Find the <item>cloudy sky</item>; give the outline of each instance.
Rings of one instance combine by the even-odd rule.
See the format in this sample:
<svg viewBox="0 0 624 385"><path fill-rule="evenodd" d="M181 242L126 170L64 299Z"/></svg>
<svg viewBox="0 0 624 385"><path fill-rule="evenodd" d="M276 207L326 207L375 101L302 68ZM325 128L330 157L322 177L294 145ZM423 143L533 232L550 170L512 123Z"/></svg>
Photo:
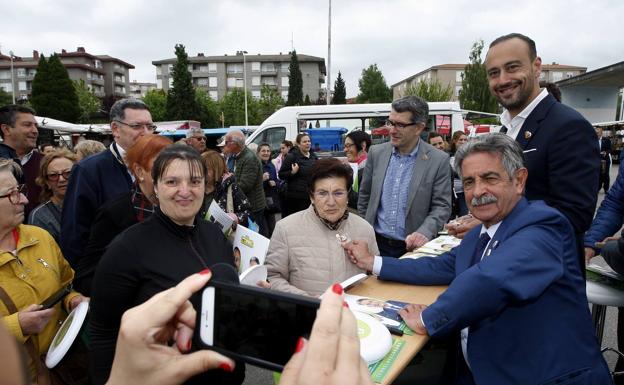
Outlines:
<svg viewBox="0 0 624 385"><path fill-rule="evenodd" d="M624 60L624 35L621 31L624 0L550 0L544 1L436 0L332 0L332 41L331 84L340 70L347 83L347 97L356 96L362 69L376 62L390 85L434 65L467 62L470 48L475 40L482 39L487 43L497 36L512 32L525 33L534 39L543 62L585 66L592 70ZM252 53L273 54L290 52L293 43L297 52L327 58L328 0L212 0L204 1L182 0L119 0L97 1L71 0L0 0L3 12L0 48L3 54L11 50L18 56L31 56L33 48L46 55L62 50L75 51L77 46L84 46L89 53L110 55L133 64L136 68L130 72L130 80L155 82L155 68L150 61L174 57L174 44L183 43L191 57L202 51L207 55L234 54L238 49Z"/></svg>

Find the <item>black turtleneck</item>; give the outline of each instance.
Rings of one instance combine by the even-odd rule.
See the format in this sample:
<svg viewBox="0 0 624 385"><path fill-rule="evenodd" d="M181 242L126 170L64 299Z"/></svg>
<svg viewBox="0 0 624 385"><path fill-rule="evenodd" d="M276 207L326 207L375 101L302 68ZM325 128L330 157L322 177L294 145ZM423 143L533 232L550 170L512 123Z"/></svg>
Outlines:
<svg viewBox="0 0 624 385"><path fill-rule="evenodd" d="M117 335L122 314L128 309L145 301L155 294L176 285L187 276L200 271L217 263L228 263L234 266L232 248L217 226L202 220L196 220L195 226L180 226L164 215L160 209L156 208L153 214L144 221L130 227L113 240L99 263L93 284L90 308L91 366L91 373L94 384L103 384L107 380L112 364ZM244 377L244 364L241 371L237 370L232 374L226 374L222 371L212 371L202 376L202 381L206 383L240 384Z"/></svg>

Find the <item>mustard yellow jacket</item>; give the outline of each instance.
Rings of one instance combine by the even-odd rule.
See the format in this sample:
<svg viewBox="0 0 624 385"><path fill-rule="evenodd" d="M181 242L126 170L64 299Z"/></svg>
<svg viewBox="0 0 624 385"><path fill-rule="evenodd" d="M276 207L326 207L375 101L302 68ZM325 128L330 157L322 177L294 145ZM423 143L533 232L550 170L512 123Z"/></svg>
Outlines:
<svg viewBox="0 0 624 385"><path fill-rule="evenodd" d="M10 251L0 250L0 285L8 294L16 306L20 311L32 304L40 304L46 299L73 280L74 273L70 266L63 256L57 244L47 231L38 227L20 224L17 228L19 236L16 256ZM60 325L68 315L69 304L71 299L81 294L74 291L65 297L64 301L55 305L56 311L42 332L36 335L24 335L20 326L17 313L10 314L5 304L0 300L0 313L7 328L21 343L25 343L28 338L32 339L39 354L44 354L47 350ZM31 372L34 368L31 362Z"/></svg>

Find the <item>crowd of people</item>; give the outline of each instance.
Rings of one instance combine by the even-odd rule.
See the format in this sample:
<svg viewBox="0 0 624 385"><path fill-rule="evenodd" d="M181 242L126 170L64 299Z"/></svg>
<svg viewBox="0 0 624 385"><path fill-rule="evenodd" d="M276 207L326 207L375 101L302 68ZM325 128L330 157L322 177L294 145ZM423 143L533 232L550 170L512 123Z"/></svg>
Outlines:
<svg viewBox="0 0 624 385"><path fill-rule="evenodd" d="M603 249L605 257L617 270L622 269L624 248L613 236L624 222L624 172L609 189L609 145L580 114L563 104L538 84L541 65L533 40L517 33L494 39L484 60L491 93L503 107L501 132L469 139L464 132L453 133L448 146L444 136L427 130L429 104L415 95L395 99L385 124L389 131L389 142L373 145L367 132L354 130L344 137L345 160L318 157L306 132L274 149L267 142L250 149L241 130L230 130L215 149L207 149L203 130L191 128L178 144L156 133L150 110L140 99L120 99L110 108L112 142L108 149L97 141L81 141L73 152L45 144L37 148L38 133L34 110L18 104L0 108L0 309L4 326L27 353L27 381L41 383L135 383L168 383L241 384L246 366L213 352L197 351L191 340L195 311L187 299L209 280L211 267L220 263L236 266L232 245L219 226L209 221L208 208L215 203L238 225L255 229L270 240L265 262L269 280L258 285L266 289L324 298L310 341L301 340L282 377L282 383L372 383L357 347L355 319L342 303L340 282L360 272L412 285L448 285L448 289L431 305L410 304L399 312L412 331L434 337L457 336L448 348L454 367L446 377L457 384L611 383L611 377L594 334L585 291L584 264ZM46 370L41 360L62 320L82 301L91 301L84 353L66 358L73 365ZM436 258L398 259L431 240L444 228L463 240L459 246ZM40 303L62 287L69 291L62 302L45 310ZM593 222L599 185L608 192ZM624 315L617 327L624 337Z"/></svg>

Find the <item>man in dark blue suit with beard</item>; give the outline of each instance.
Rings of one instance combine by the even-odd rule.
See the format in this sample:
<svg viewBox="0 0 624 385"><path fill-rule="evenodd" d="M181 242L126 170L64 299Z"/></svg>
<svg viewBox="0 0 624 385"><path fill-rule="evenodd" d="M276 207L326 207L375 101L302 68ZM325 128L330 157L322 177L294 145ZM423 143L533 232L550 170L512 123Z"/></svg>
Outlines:
<svg viewBox="0 0 624 385"><path fill-rule="evenodd" d="M381 279L419 285L450 285L431 306L409 305L398 313L415 332L435 337L461 332L461 342L457 348L457 384L610 384L611 379L594 334L585 291L585 284L578 264L574 231L568 220L558 211L539 201L528 202L523 196L528 174L523 164L522 151L517 142L505 135L496 133L480 137L462 146L455 156L455 167L462 179L467 204L473 215L483 223L469 231L459 246L440 256L415 259L397 259L370 255L364 241L355 241L344 245L351 259L358 267L372 271Z"/></svg>

